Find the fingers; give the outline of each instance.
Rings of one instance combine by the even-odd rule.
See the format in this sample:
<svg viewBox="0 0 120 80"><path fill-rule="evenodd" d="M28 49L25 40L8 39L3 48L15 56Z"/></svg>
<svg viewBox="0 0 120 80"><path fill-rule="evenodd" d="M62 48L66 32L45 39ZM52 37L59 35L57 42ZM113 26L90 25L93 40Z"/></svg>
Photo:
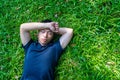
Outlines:
<svg viewBox="0 0 120 80"><path fill-rule="evenodd" d="M59 26L58 22L52 22L52 27L51 28L53 32L58 32L59 30Z"/></svg>
<svg viewBox="0 0 120 80"><path fill-rule="evenodd" d="M54 28L55 26L55 32L58 32L59 31L59 27L58 22L56 22Z"/></svg>

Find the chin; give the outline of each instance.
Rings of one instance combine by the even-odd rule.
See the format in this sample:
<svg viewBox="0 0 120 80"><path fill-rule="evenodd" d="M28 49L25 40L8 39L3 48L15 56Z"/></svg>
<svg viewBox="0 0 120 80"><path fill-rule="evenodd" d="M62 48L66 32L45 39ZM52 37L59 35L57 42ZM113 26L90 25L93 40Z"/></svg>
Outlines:
<svg viewBox="0 0 120 80"><path fill-rule="evenodd" d="M42 42L44 43L41 44L46 45L47 43Z"/></svg>

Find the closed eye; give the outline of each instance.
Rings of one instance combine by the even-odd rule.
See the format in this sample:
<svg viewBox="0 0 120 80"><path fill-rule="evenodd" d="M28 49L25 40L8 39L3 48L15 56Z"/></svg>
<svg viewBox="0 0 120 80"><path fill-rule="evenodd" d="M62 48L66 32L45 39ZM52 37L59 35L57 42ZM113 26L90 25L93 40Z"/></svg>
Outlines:
<svg viewBox="0 0 120 80"><path fill-rule="evenodd" d="M45 30L41 30L40 32L45 33Z"/></svg>

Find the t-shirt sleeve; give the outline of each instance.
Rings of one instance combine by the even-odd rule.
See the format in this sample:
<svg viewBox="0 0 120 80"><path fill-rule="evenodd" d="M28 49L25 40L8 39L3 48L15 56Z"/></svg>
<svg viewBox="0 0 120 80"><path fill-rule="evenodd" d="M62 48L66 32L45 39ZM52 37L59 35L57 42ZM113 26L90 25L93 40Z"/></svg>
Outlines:
<svg viewBox="0 0 120 80"><path fill-rule="evenodd" d="M26 54L29 47L33 41L32 38L24 47L22 43L23 50L24 48L24 50Z"/></svg>
<svg viewBox="0 0 120 80"><path fill-rule="evenodd" d="M56 61L59 59L63 51L64 50L60 44L60 43L59 39L55 44L56 50Z"/></svg>

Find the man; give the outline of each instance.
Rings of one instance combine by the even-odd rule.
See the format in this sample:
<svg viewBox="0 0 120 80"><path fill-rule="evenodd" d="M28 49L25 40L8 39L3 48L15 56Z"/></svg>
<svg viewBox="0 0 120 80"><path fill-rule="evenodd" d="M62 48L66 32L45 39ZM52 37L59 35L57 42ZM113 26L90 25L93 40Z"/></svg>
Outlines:
<svg viewBox="0 0 120 80"><path fill-rule="evenodd" d="M73 33L73 29L69 28L59 28L59 26L58 22L53 22L49 20L46 20L42 22L38 22L26 23L21 24L20 29L20 35L23 47L25 52L25 56L23 72L21 79L22 80L54 80L54 70L58 60L62 52L68 44L70 41L72 37ZM30 36L30 31L32 31L33 30L39 30L38 35L38 41L33 41ZM61 36L58 41L53 42L53 37L55 33L60 34Z"/></svg>

